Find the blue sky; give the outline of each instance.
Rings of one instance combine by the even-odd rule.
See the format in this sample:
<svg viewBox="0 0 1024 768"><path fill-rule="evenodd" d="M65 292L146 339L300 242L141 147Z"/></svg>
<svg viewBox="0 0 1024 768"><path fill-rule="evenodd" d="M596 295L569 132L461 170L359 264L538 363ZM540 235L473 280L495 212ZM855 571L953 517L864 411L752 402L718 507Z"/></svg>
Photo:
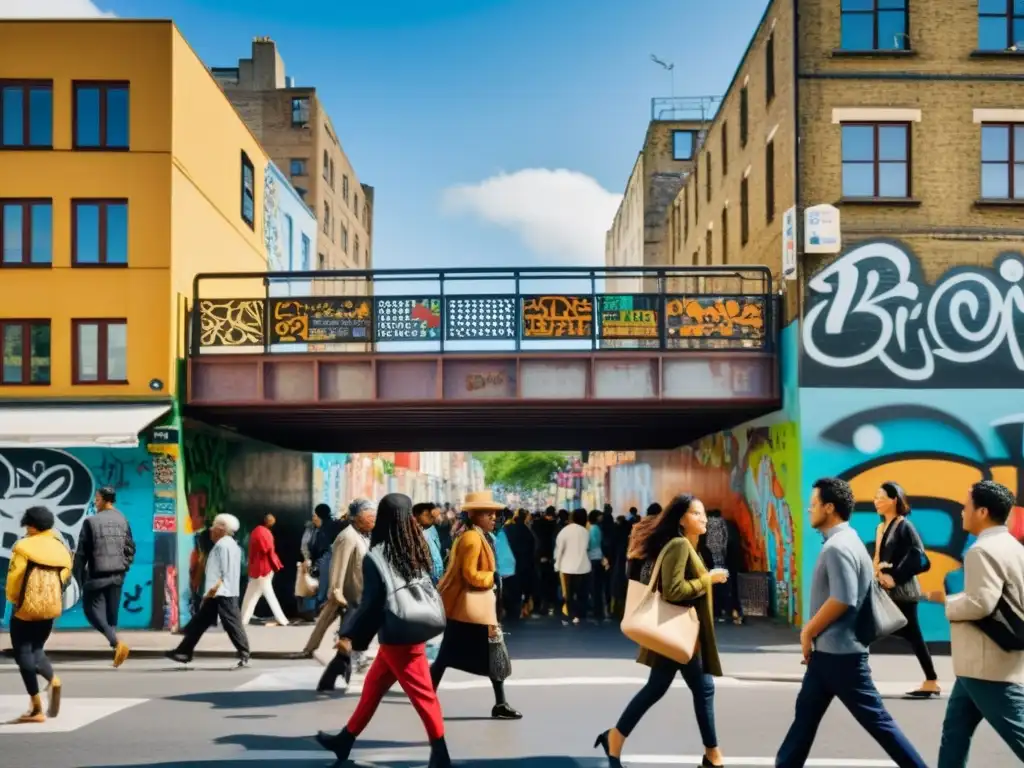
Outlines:
<svg viewBox="0 0 1024 768"><path fill-rule="evenodd" d="M309 0L296 4L255 0L1 0L0 16L77 16L108 12L123 17L172 17L207 65L229 66L249 53L253 36L272 36L297 84L316 86L361 180L376 187L375 267L602 264L603 238L644 137L652 97L671 95L669 75L650 60L651 54L675 64L675 96L722 94L768 0L730 0L713 4L689 0L409 0Z"/></svg>

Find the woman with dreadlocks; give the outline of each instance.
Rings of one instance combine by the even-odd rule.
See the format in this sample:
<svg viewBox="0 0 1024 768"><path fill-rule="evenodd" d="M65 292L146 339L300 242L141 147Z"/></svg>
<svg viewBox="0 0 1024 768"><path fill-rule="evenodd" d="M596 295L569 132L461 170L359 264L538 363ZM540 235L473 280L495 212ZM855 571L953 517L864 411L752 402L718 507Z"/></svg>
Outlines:
<svg viewBox="0 0 1024 768"><path fill-rule="evenodd" d="M431 599L437 603L437 619L443 624L443 611L431 580L432 560L421 527L412 513L412 500L403 494L389 494L380 501L370 540L370 551L363 560L363 597L355 610L345 617L340 633L339 647L350 654L352 650L365 651L376 634L380 643L379 651L366 675L360 699L345 728L335 735L319 732L316 737L319 744L336 755L340 763L345 763L356 739L368 725L384 695L397 681L408 696L424 725L430 740L431 750L429 768L448 768L451 764L445 740L442 712L431 679L424 641L413 644L394 644L386 631L385 614L389 604L388 585L423 595L417 607L429 613Z"/></svg>

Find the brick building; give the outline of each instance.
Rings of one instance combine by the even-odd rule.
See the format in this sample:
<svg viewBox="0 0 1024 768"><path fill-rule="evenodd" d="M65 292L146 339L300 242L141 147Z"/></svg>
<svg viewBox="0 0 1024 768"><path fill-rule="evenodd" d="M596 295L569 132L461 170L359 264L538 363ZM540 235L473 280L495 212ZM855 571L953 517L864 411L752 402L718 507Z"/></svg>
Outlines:
<svg viewBox="0 0 1024 768"><path fill-rule="evenodd" d="M373 211L373 188L360 182L315 88L298 86L285 73L285 65L273 41L267 37L253 40L251 58L240 59L236 67L213 67L212 72L233 105L265 148L270 157L290 178L292 184L315 213L318 220L317 258L314 266L319 269L368 269L372 267ZM360 281L330 281L337 284L328 286L325 281L315 281L315 293L362 293Z"/></svg>
<svg viewBox="0 0 1024 768"><path fill-rule="evenodd" d="M782 218L787 208L829 203L840 208L844 249L867 239L899 238L921 261L925 277L932 281L954 265L986 265L1024 235L1016 219L1024 205L1024 181L1018 189L1014 171L1024 159L1024 143L1016 151L1015 138L1024 139L1024 110L1019 109L1024 82L1015 36L1024 37L1024 16L1014 17L1011 2L1003 12L980 13L977 0L892 0L878 10L848 11L840 0L775 0L768 5L696 157L695 168L669 210L667 219L670 259L674 264L766 264L781 278ZM820 269L832 256L799 256L802 279ZM789 290L788 318L797 310L796 291Z"/></svg>

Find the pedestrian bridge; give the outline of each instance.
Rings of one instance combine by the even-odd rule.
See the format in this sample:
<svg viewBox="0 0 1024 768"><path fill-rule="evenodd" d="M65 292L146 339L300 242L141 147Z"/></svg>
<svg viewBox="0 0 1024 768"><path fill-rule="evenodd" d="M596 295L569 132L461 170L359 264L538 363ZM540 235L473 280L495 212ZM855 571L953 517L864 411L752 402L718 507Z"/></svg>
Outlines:
<svg viewBox="0 0 1024 768"><path fill-rule="evenodd" d="M200 274L195 281L190 314L186 416L285 448L316 452L559 449L621 450L671 448L781 407L778 355L779 311L768 267L722 267L488 269L484 268Z"/></svg>

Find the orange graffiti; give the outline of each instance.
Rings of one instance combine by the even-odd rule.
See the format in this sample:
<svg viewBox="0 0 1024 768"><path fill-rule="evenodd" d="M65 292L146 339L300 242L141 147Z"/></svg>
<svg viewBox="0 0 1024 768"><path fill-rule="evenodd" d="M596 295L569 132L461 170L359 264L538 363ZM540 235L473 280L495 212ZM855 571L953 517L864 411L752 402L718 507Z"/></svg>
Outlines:
<svg viewBox="0 0 1024 768"><path fill-rule="evenodd" d="M682 297L667 301L666 316L668 320L668 335L676 337L739 337L757 339L763 337L765 328L763 299L742 297L738 299L717 297Z"/></svg>
<svg viewBox="0 0 1024 768"><path fill-rule="evenodd" d="M541 296L524 300L522 313L524 338L586 338L591 336L593 327L593 304L590 298L570 296Z"/></svg>

